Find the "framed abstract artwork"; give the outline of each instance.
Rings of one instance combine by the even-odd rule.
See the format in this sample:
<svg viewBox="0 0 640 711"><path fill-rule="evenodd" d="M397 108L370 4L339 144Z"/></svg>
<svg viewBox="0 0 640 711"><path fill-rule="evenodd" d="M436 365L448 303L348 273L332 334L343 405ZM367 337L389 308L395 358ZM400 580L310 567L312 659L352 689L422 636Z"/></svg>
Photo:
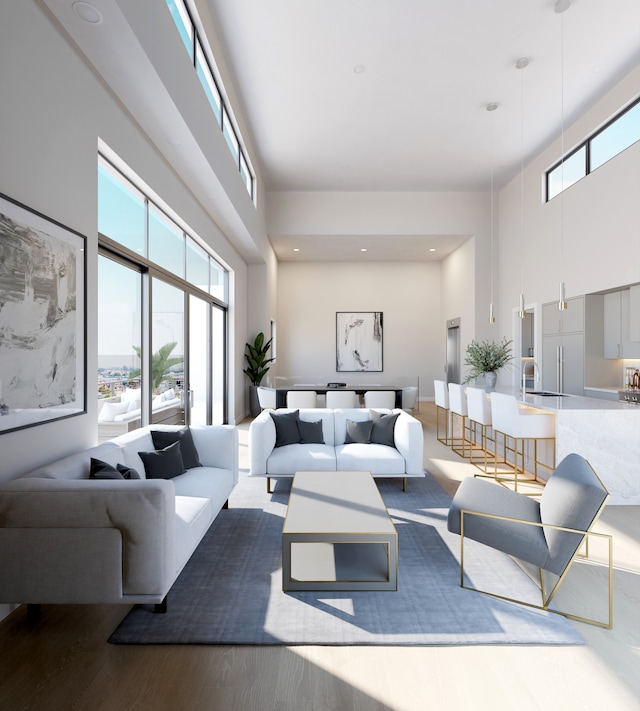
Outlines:
<svg viewBox="0 0 640 711"><path fill-rule="evenodd" d="M383 312L336 312L336 372L383 372Z"/></svg>
<svg viewBox="0 0 640 711"><path fill-rule="evenodd" d="M0 193L0 434L56 420L86 413L86 240L84 236Z"/></svg>

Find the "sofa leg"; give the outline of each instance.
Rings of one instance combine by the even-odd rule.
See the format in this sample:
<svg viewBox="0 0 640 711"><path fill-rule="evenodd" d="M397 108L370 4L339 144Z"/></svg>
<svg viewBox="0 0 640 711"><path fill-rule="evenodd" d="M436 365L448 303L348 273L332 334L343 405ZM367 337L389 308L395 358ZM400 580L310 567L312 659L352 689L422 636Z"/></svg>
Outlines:
<svg viewBox="0 0 640 711"><path fill-rule="evenodd" d="M27 604L27 623L32 624L36 623L39 619L41 614L41 604Z"/></svg>
<svg viewBox="0 0 640 711"><path fill-rule="evenodd" d="M407 485L408 479L409 478L405 477L403 479L403 492L406 492L407 490Z"/></svg>
<svg viewBox="0 0 640 711"><path fill-rule="evenodd" d="M228 498L223 505L222 509L228 509L229 507L229 503Z"/></svg>
<svg viewBox="0 0 640 711"><path fill-rule="evenodd" d="M271 481L270 477L267 477L267 493L272 493L271 488Z"/></svg>
<svg viewBox="0 0 640 711"><path fill-rule="evenodd" d="M166 614L168 607L168 596L165 596L161 603L155 604L154 609L154 613L159 614Z"/></svg>

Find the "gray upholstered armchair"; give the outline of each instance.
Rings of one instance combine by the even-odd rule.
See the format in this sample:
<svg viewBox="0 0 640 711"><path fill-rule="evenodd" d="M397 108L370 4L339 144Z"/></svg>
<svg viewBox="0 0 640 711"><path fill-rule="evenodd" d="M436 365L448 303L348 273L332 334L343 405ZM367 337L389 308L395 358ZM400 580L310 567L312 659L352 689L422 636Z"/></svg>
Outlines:
<svg viewBox="0 0 640 711"><path fill-rule="evenodd" d="M609 494L587 461L576 453L566 456L551 475L539 500L476 478L469 478L462 481L453 500L448 517L448 530L461 535L461 587L467 588L560 614L570 618L608 628L612 627L612 536L592 532L592 527L606 504ZM501 551L538 568L542 600L542 605L535 605L484 590L465 584L464 565L464 538L470 538ZM550 607L552 601L582 546L592 536L607 540L608 546L608 621L602 622L570 614ZM545 585L545 573L554 575L555 584Z"/></svg>

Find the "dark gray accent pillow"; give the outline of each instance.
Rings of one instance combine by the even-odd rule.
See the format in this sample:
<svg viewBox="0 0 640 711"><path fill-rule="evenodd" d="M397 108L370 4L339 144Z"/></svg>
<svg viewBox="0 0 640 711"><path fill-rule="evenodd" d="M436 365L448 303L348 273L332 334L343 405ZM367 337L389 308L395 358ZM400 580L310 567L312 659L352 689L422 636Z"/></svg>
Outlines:
<svg viewBox="0 0 640 711"><path fill-rule="evenodd" d="M300 443L305 444L310 444L314 443L321 444L325 443L323 435L322 421L320 420L311 422L298 419L298 426L300 438Z"/></svg>
<svg viewBox="0 0 640 711"><path fill-rule="evenodd" d="M90 479L103 480L120 480L124 479L123 475L113 466L99 459L91 458L90 465Z"/></svg>
<svg viewBox="0 0 640 711"><path fill-rule="evenodd" d="M400 413L383 414L374 411L370 411L372 418L372 429L370 439L371 443L375 443L395 447L394 430L396 421Z"/></svg>
<svg viewBox="0 0 640 711"><path fill-rule="evenodd" d="M130 480L137 479L141 478L137 470L126 466L122 464L118 463L117 465L117 469L124 479Z"/></svg>
<svg viewBox="0 0 640 711"><path fill-rule="evenodd" d="M345 443L369 443L373 424L372 420L367 420L358 422L347 419L346 424L346 432Z"/></svg>
<svg viewBox="0 0 640 711"><path fill-rule="evenodd" d="M200 462L197 450L194 443L192 434L189 428L186 427L180 430L169 431L157 430L151 430L151 435L155 449L160 450L165 449L167 446L176 442L180 442L180 449L185 468L189 469L203 466Z"/></svg>
<svg viewBox="0 0 640 711"><path fill-rule="evenodd" d="M276 430L276 440L275 447L279 447L291 444L300 443L300 432L298 427L299 419L299 410L295 410L291 412L281 413L269 412L274 422Z"/></svg>
<svg viewBox="0 0 640 711"><path fill-rule="evenodd" d="M147 479L170 479L184 473L185 469L180 447L180 442L177 441L163 449L152 452L138 452L143 462Z"/></svg>

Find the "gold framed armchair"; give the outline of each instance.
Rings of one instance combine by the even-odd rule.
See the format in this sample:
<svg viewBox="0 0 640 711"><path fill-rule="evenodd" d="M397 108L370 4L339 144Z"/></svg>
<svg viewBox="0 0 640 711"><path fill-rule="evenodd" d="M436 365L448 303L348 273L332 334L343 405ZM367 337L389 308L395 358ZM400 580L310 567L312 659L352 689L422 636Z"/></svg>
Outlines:
<svg viewBox="0 0 640 711"><path fill-rule="evenodd" d="M461 587L605 628L612 628L613 585L612 562L612 537L592 530L609 497L609 493L586 460L576 453L567 455L553 472L539 500L476 478L464 479L453 500L448 517L448 529L460 535L461 547ZM522 567L526 564L536 567L541 596L540 605L465 584L465 540L469 538L512 556ZM575 615L551 606L559 589L577 558L588 557L588 544L591 537L603 540L607 545L607 584L608 590L607 619L603 621Z"/></svg>

